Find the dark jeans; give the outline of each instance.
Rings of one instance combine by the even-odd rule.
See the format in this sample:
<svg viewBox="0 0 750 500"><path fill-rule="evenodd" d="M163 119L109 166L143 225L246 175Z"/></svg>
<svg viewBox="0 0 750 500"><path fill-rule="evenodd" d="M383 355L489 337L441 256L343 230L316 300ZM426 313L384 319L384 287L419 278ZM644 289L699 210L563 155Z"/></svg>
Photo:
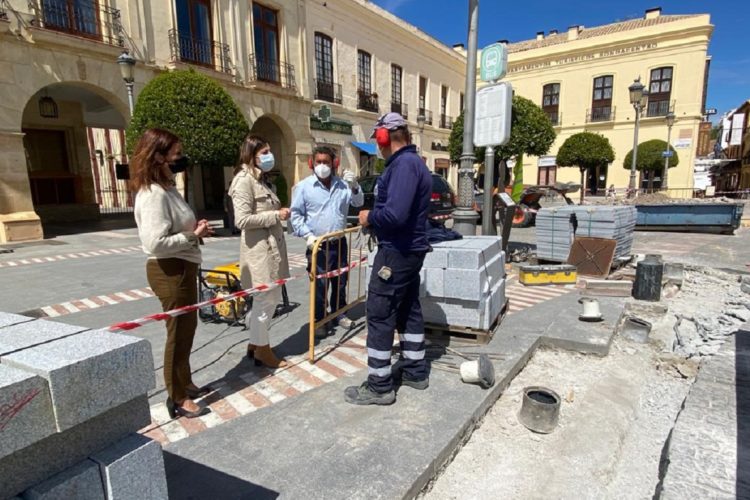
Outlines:
<svg viewBox="0 0 750 500"><path fill-rule="evenodd" d="M348 273L344 273L340 277L317 279L316 283L315 319L320 322L327 314L343 307L347 304L346 296ZM347 242L345 238L328 241L321 244L317 257L315 274L317 275L347 266L349 259ZM307 269L310 273L312 263L311 260L312 252L309 248L306 253L308 261Z"/></svg>

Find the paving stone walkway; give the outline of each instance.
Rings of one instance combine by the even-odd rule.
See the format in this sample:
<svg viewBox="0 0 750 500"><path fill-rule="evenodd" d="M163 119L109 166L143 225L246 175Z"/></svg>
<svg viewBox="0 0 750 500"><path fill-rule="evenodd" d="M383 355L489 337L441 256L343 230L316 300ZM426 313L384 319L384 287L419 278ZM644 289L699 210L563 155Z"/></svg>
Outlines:
<svg viewBox="0 0 750 500"><path fill-rule="evenodd" d="M750 498L750 322L730 337L717 354L702 361L699 373L678 417L668 447L666 469L660 498L667 500L691 498Z"/></svg>

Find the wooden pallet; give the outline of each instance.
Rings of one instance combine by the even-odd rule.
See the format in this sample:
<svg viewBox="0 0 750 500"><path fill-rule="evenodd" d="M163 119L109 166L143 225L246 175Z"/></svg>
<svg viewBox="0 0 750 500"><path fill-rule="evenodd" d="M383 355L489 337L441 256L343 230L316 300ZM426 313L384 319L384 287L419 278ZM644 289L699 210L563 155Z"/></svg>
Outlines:
<svg viewBox="0 0 750 500"><path fill-rule="evenodd" d="M425 325L425 330L428 335L439 336L450 336L452 340L464 343L477 344L488 344L491 340L494 333L501 324L509 309L509 299L507 299L499 315L493 323L489 330L484 330L472 328L464 326L448 325L442 325L427 323Z"/></svg>

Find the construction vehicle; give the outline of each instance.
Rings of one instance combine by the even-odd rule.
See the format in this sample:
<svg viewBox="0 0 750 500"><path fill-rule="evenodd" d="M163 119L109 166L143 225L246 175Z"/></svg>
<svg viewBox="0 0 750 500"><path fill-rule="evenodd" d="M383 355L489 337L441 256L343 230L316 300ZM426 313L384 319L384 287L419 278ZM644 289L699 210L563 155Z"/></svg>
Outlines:
<svg viewBox="0 0 750 500"><path fill-rule="evenodd" d="M560 198L562 198L564 204L571 205L576 204L567 196L578 191L581 186L577 183L557 183L553 186L526 186L523 191L517 204L515 210L512 227L517 228L529 227L534 225L537 212L541 209L543 205L548 207L561 205ZM483 201L483 196L482 192L477 192L475 199L475 209L481 216ZM495 196L495 211L497 212L502 208L499 204L499 200ZM512 191L512 186L507 186L506 191L509 195Z"/></svg>

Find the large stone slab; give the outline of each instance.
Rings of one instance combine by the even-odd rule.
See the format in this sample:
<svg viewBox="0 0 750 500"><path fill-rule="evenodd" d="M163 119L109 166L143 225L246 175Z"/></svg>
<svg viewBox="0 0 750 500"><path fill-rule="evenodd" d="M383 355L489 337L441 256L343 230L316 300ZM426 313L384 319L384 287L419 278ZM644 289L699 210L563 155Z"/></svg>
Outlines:
<svg viewBox="0 0 750 500"><path fill-rule="evenodd" d="M466 300L478 301L486 297L491 288L506 275L504 268L505 257L503 252L499 252L492 257L483 265L478 269L458 269L450 268L445 270L445 279L444 293L443 297Z"/></svg>
<svg viewBox="0 0 750 500"><path fill-rule="evenodd" d="M46 380L39 376L19 369L0 364L0 459L52 434L57 432L52 403L48 386Z"/></svg>
<svg viewBox="0 0 750 500"><path fill-rule="evenodd" d="M133 337L99 330L85 332L4 356L2 362L40 375L48 381L55 412L57 428L61 431L71 428L108 410L148 392L155 386L152 352L149 341Z"/></svg>
<svg viewBox="0 0 750 500"><path fill-rule="evenodd" d="M148 425L151 421L147 395L141 395L135 399L110 410L64 432L53 434L9 456L0 458L0 498L12 497L85 459L91 454L102 449L136 431Z"/></svg>
<svg viewBox="0 0 750 500"><path fill-rule="evenodd" d="M90 460L85 460L76 465L25 491L22 497L26 500L102 500L106 499L98 464Z"/></svg>
<svg viewBox="0 0 750 500"><path fill-rule="evenodd" d="M459 326L483 330L488 330L494 323L505 302L505 279L496 283L490 291L479 301L426 297L420 300L423 312L424 322L439 325Z"/></svg>
<svg viewBox="0 0 750 500"><path fill-rule="evenodd" d="M34 321L20 322L0 329L0 360L6 355L10 353L20 351L38 345L79 333L89 329L85 327L76 326L45 320L32 320Z"/></svg>
<svg viewBox="0 0 750 500"><path fill-rule="evenodd" d="M168 495L162 448L158 443L139 434L133 434L105 449L92 455L91 459L99 464L108 500L142 499L147 500L168 500Z"/></svg>
<svg viewBox="0 0 750 500"><path fill-rule="evenodd" d="M3 328L17 324L34 320L34 318L29 317L11 313L0 312L0 328Z"/></svg>

